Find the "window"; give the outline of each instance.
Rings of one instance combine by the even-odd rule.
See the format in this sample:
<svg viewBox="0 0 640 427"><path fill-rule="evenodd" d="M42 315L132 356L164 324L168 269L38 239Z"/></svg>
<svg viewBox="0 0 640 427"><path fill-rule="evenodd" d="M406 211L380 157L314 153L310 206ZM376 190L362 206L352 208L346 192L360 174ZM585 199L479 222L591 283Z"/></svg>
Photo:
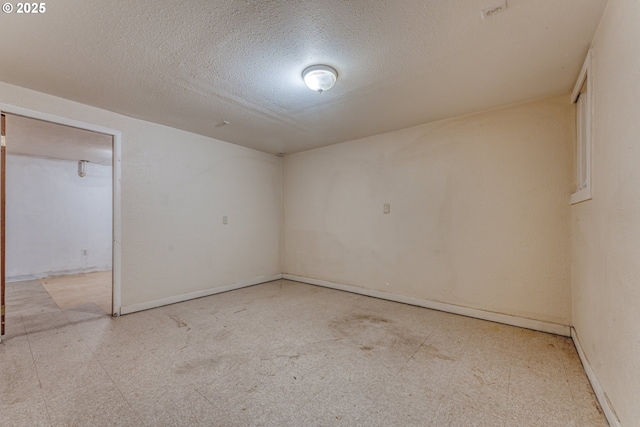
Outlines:
<svg viewBox="0 0 640 427"><path fill-rule="evenodd" d="M571 203L574 204L591 199L591 124L592 117L591 102L592 93L590 73L591 51L589 51L572 94L572 100L576 105L576 147L575 180L576 186L575 191L571 196Z"/></svg>

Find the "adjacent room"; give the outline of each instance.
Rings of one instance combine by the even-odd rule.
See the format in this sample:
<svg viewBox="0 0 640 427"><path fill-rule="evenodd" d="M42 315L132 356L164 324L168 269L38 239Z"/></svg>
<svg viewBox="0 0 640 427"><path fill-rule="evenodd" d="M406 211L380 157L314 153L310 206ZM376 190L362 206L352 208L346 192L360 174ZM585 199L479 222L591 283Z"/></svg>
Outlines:
<svg viewBox="0 0 640 427"><path fill-rule="evenodd" d="M43 294L45 290L60 309L91 304L105 314L112 314L112 197L112 136L8 114L5 121L8 131L6 186L7 237L6 244L6 283L16 283L16 288L34 288Z"/></svg>
<svg viewBox="0 0 640 427"><path fill-rule="evenodd" d="M276 1L206 1L68 2L4 5L0 21L0 109L2 113L1 222L2 333L0 344L0 414L10 425L431 426L640 426L640 167L640 2L633 0Z"/></svg>

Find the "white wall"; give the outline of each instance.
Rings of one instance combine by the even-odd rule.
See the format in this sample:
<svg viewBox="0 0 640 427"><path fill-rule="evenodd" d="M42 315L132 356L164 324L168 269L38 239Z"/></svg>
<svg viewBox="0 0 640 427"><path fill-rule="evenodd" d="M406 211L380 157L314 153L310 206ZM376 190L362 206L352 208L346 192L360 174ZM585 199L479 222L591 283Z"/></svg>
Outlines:
<svg viewBox="0 0 640 427"><path fill-rule="evenodd" d="M276 156L160 125L130 118L107 111L0 82L0 102L11 105L118 130L122 132L122 306L140 308L167 301L177 296L211 290L228 285L258 281L280 273L279 243L281 219L281 159ZM222 225L222 215L229 216L229 225Z"/></svg>
<svg viewBox="0 0 640 427"><path fill-rule="evenodd" d="M640 426L640 76L640 2L636 0L610 0L593 43L592 54L593 99L592 200L575 205L572 209L573 239L573 314L575 329L587 358L623 426Z"/></svg>
<svg viewBox="0 0 640 427"><path fill-rule="evenodd" d="M7 155L7 174L6 273L8 281L60 274L110 270L112 258L112 174L110 166L89 164L87 176L79 178L77 161L47 159L17 155ZM83 255L83 250L87 250L87 256Z"/></svg>
<svg viewBox="0 0 640 427"><path fill-rule="evenodd" d="M284 160L284 272L293 275L339 283L422 299L567 325L571 322L570 265L570 206L574 109L566 95L493 111L438 122L287 156ZM383 216L383 203L391 203L391 214Z"/></svg>

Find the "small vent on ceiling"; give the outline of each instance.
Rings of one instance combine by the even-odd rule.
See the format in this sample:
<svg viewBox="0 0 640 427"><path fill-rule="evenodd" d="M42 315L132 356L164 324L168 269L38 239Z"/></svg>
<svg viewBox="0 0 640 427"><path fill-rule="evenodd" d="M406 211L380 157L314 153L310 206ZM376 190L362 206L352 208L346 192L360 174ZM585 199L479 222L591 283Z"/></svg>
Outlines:
<svg viewBox="0 0 640 427"><path fill-rule="evenodd" d="M504 0L500 3L495 5L488 8L482 10L481 13L482 18L485 19L505 10L506 10L507 6L507 4L506 0Z"/></svg>

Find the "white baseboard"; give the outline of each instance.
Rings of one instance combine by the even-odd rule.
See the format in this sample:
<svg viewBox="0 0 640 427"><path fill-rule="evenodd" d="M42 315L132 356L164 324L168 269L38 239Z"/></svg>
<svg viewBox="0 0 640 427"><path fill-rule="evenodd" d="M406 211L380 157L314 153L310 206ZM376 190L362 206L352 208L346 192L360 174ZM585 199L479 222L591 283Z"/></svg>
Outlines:
<svg viewBox="0 0 640 427"><path fill-rule="evenodd" d="M320 286L378 298L422 307L446 312L505 324L569 337L571 333L570 326L558 324L492 312L445 303L427 300L396 294L389 293L375 290L304 277L288 274L283 274L284 279Z"/></svg>
<svg viewBox="0 0 640 427"><path fill-rule="evenodd" d="M6 283L12 283L26 281L37 280L50 277L57 276L61 276L81 274L87 274L91 273L107 271L111 271L113 269L110 267L93 267L95 268L78 269L59 271L46 272L26 275L15 276L6 278Z"/></svg>
<svg viewBox="0 0 640 427"><path fill-rule="evenodd" d="M571 331L571 335L584 369L591 384L600 405L611 427L621 427L621 423L616 414L594 371L584 352L578 337L576 330L572 326Z"/></svg>
<svg viewBox="0 0 640 427"><path fill-rule="evenodd" d="M167 305L216 294L268 282L281 279L283 274L277 274L269 276L262 276L237 282L235 283L184 294L164 298L121 307L121 314L128 314Z"/></svg>

